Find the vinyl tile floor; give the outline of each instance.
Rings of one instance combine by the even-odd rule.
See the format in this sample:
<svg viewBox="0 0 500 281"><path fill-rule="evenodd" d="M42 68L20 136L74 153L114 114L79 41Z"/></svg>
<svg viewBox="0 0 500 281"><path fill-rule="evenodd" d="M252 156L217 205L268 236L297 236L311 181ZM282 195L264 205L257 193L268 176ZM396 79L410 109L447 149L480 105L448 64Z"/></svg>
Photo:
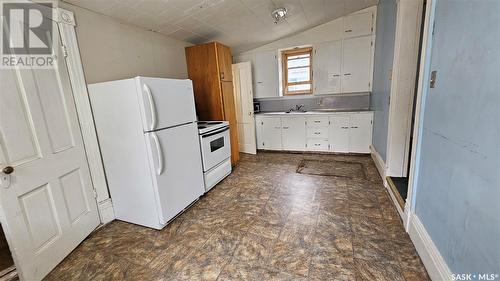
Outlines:
<svg viewBox="0 0 500 281"><path fill-rule="evenodd" d="M372 161L369 156L355 156L312 154L294 154L265 152L254 155L242 155L241 161L232 174L219 184L184 213L160 231L119 221L115 221L95 231L47 276L46 280L310 280L354 280L423 281L430 280L422 263L404 228ZM348 177L325 176L297 173L297 166L305 160L335 161L347 167L359 167L355 163L362 163L363 170Z"/></svg>

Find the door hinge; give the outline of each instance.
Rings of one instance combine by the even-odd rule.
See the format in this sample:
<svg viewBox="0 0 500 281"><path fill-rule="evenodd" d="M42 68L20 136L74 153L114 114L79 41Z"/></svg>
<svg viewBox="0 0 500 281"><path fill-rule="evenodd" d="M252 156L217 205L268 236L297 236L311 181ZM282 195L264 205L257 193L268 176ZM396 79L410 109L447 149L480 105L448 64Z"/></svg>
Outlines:
<svg viewBox="0 0 500 281"><path fill-rule="evenodd" d="M93 191L93 195L96 200L97 198L97 193L96 189L91 190Z"/></svg>
<svg viewBox="0 0 500 281"><path fill-rule="evenodd" d="M430 88L435 88L435 86L437 78L437 70L436 72L435 70L431 72L430 84Z"/></svg>
<svg viewBox="0 0 500 281"><path fill-rule="evenodd" d="M68 57L68 53L67 48L65 45L62 45L61 47L64 58Z"/></svg>

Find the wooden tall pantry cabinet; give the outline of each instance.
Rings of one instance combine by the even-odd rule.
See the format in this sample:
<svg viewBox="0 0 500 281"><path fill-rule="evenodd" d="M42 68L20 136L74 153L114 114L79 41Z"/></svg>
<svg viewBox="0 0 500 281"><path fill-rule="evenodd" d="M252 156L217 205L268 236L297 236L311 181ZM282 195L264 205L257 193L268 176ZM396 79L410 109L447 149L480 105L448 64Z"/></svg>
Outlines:
<svg viewBox="0 0 500 281"><path fill-rule="evenodd" d="M221 120L229 121L230 127L231 151L231 161L233 166L239 161L239 148L235 106L233 90L232 71L232 58L230 48L217 42L213 42L185 48L189 79L193 81L194 92L198 117L202 121Z"/></svg>

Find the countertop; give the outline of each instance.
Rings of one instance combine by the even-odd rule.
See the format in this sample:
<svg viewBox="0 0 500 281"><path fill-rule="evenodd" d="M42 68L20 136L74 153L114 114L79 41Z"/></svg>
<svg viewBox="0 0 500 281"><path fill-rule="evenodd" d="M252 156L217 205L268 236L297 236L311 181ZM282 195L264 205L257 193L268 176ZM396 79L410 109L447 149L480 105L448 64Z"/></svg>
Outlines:
<svg viewBox="0 0 500 281"><path fill-rule="evenodd" d="M363 109L357 109L359 110L353 109L345 109L341 110L319 110L313 111L315 110L303 112L292 112L288 113L283 111L275 112L263 112L255 113L255 115L265 116L266 115L301 115L299 116L306 115L329 115L339 113L347 113L354 112L352 113L363 112L372 112L371 110Z"/></svg>

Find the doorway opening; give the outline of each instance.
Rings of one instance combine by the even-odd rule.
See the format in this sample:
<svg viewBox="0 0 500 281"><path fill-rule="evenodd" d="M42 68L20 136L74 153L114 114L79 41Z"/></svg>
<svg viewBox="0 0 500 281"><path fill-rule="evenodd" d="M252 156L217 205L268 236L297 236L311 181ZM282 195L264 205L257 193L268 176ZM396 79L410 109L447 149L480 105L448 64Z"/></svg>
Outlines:
<svg viewBox="0 0 500 281"><path fill-rule="evenodd" d="M4 281L17 280L17 274L12 256L6 238L4 234L3 229L0 224L0 280Z"/></svg>
<svg viewBox="0 0 500 281"><path fill-rule="evenodd" d="M414 88L414 95L411 108L410 109L411 122L408 133L409 139L405 148L407 157L405 173L402 177L396 177L390 176L386 177L387 182L393 193L398 203L402 210L404 210L406 201L408 196L409 179L409 175L411 164L411 156L412 146L414 138L413 133L414 132L417 94L418 90L419 73L422 51L422 45L424 32L425 22L425 11L421 14L420 32L419 45L416 76ZM426 10L427 5L427 1L424 0L423 3L422 11Z"/></svg>

